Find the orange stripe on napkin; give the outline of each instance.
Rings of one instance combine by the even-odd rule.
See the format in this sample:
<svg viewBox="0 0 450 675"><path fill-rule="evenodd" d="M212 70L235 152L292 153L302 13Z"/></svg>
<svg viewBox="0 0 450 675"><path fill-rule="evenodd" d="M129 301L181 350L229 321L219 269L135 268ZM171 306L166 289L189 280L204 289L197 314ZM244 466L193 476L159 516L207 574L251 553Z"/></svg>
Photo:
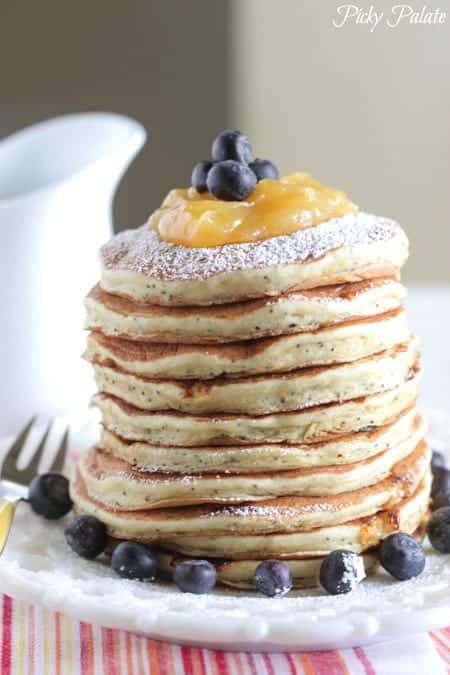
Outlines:
<svg viewBox="0 0 450 675"><path fill-rule="evenodd" d="M315 675L315 670L307 654L299 653L296 654L296 655L300 662L304 675Z"/></svg>
<svg viewBox="0 0 450 675"><path fill-rule="evenodd" d="M110 634L108 638L109 642L109 648L111 652L112 660L114 667L113 675L122 675L121 661L120 654L120 647L119 630L110 629Z"/></svg>
<svg viewBox="0 0 450 675"><path fill-rule="evenodd" d="M149 668L151 675L161 675L160 672L159 662L157 648L157 642L151 639L147 639L147 656L148 660Z"/></svg>
<svg viewBox="0 0 450 675"><path fill-rule="evenodd" d="M203 650L199 648L195 648L194 651L198 660L199 671L199 675L207 675L206 666Z"/></svg>
<svg viewBox="0 0 450 675"><path fill-rule="evenodd" d="M162 653L164 654L167 671L168 675L176 674L173 657L173 651L171 645L167 643L161 643L162 649Z"/></svg>
<svg viewBox="0 0 450 675"><path fill-rule="evenodd" d="M245 675L245 669L243 664L241 655L237 653L234 652L229 655L233 658L233 659L238 675Z"/></svg>
<svg viewBox="0 0 450 675"><path fill-rule="evenodd" d="M127 672L127 675L133 675L132 649L131 633L126 632L124 637L125 641L125 652L126 656L125 656Z"/></svg>

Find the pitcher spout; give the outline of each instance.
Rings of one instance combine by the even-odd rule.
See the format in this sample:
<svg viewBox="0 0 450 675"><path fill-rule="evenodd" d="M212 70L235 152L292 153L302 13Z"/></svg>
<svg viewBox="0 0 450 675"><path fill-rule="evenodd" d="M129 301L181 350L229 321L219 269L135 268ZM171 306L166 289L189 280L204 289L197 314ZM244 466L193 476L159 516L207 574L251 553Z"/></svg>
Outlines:
<svg viewBox="0 0 450 675"><path fill-rule="evenodd" d="M72 179L79 178L86 172L98 169L100 175L102 167L113 182L110 188L112 192L128 166L146 141L146 132L143 126L137 121L122 115L108 112L92 112L67 115L45 121L22 130L3 140L0 144L0 207L13 200L24 199L36 196L42 191L52 190Z"/></svg>

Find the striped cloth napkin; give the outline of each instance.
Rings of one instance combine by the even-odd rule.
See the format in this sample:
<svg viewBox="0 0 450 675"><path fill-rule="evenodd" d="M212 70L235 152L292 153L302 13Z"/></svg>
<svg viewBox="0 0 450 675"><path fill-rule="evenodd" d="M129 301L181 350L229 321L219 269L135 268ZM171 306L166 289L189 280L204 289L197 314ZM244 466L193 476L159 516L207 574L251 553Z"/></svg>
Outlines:
<svg viewBox="0 0 450 675"><path fill-rule="evenodd" d="M63 615L16 601L6 595L0 596L2 621L0 640L0 675L259 675L450 675L450 628L428 634L415 636L392 642L362 648L306 653L269 654L236 653L177 646L133 635L123 631L108 629L80 622Z"/></svg>

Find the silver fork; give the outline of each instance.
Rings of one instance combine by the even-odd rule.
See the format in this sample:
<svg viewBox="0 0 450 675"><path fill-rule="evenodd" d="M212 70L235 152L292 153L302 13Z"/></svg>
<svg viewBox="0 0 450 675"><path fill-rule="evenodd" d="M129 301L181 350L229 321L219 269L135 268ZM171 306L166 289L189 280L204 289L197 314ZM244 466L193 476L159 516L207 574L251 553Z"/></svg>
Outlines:
<svg viewBox="0 0 450 675"><path fill-rule="evenodd" d="M4 549L12 524L17 504L20 500L26 500L28 496L28 487L33 478L37 475L42 456L44 452L49 434L53 423L50 421L31 459L26 467L18 470L17 462L37 417L33 417L19 434L10 447L5 455L0 474L0 556ZM62 472L66 457L68 444L69 428L66 428L49 471Z"/></svg>

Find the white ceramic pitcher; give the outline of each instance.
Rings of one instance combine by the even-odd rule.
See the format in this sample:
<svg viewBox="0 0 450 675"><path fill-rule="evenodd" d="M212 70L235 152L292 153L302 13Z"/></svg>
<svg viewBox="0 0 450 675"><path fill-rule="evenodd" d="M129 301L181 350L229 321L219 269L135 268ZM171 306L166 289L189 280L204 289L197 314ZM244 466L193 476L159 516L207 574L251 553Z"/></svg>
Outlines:
<svg viewBox="0 0 450 675"><path fill-rule="evenodd" d="M127 167L145 142L146 132L138 122L120 115L109 113L82 113L56 118L25 129L0 142L0 437L15 431L34 413L49 416L76 411L86 407L93 388L90 372L79 356L83 350L83 297L98 277L98 247L111 236L113 196L118 183Z"/></svg>

